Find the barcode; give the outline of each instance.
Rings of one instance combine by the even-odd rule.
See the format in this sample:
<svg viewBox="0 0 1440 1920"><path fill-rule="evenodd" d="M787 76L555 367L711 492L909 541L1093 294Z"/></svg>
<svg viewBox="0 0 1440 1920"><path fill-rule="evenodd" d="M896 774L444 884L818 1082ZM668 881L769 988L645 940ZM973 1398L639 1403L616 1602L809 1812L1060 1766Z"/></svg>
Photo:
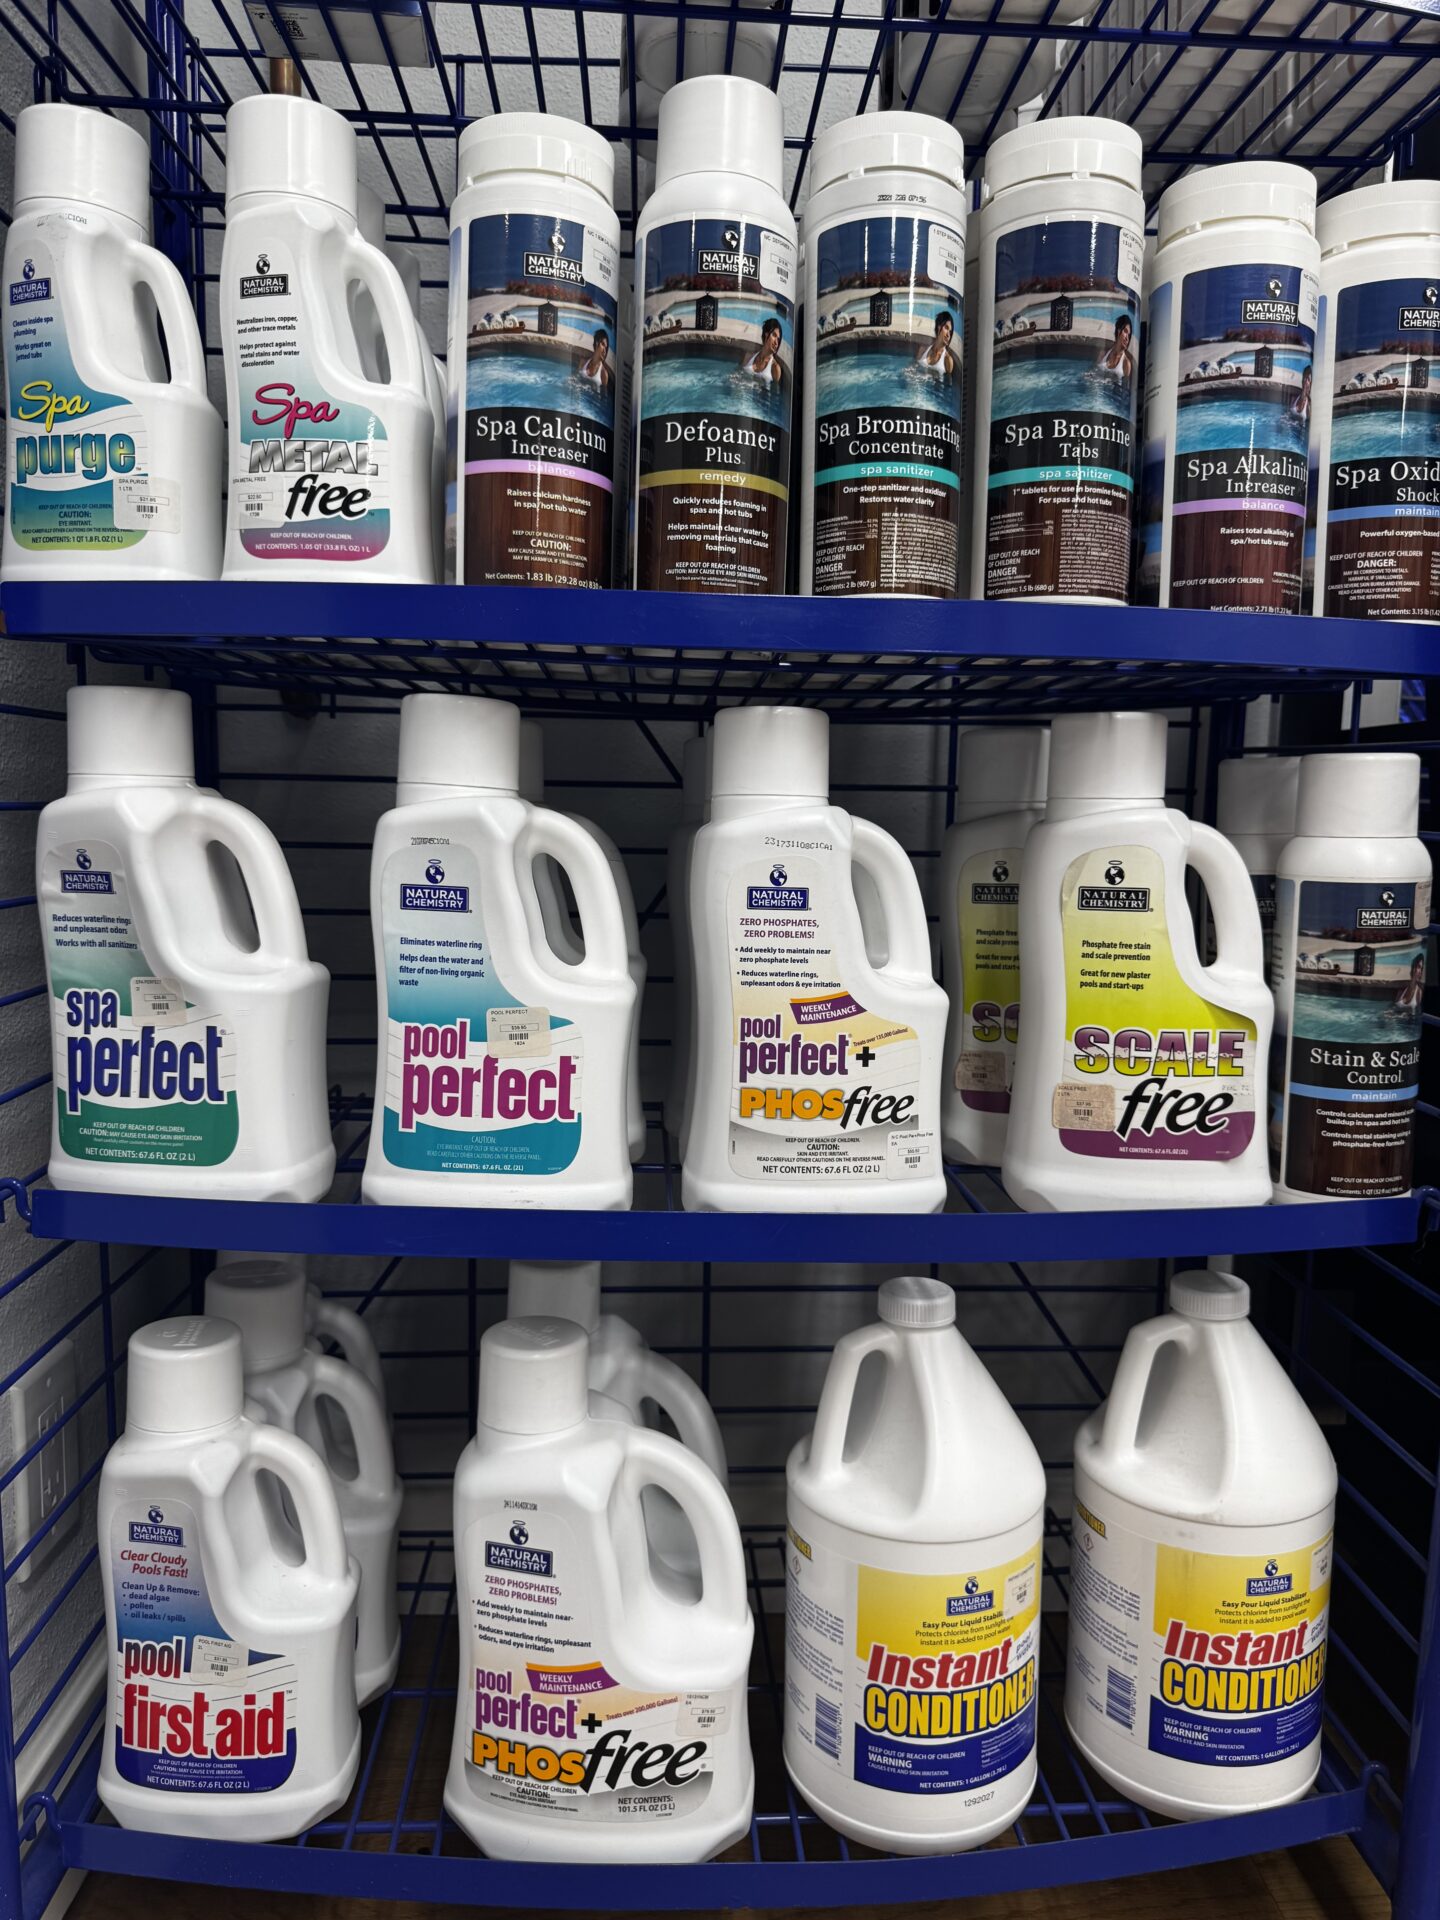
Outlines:
<svg viewBox="0 0 1440 1920"><path fill-rule="evenodd" d="M815 1738L817 1747L824 1753L838 1760L840 1756L840 1710L828 1700L817 1697L815 1705Z"/></svg>
<svg viewBox="0 0 1440 1920"><path fill-rule="evenodd" d="M1106 1701L1106 1715L1128 1729L1133 1728L1135 1715L1135 1684L1132 1677L1110 1666L1107 1670Z"/></svg>

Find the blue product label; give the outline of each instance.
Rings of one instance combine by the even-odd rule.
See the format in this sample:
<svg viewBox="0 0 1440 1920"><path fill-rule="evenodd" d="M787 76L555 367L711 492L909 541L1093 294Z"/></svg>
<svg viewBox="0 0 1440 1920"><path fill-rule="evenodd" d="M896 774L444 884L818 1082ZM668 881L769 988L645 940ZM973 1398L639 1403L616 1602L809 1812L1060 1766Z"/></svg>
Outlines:
<svg viewBox="0 0 1440 1920"><path fill-rule="evenodd" d="M813 316L815 356L814 535L813 588L814 594L903 593L951 599L958 591L958 524L965 510L961 447L964 238L958 231L933 219L896 211L834 225L816 238L816 304Z"/></svg>
<svg viewBox="0 0 1440 1920"><path fill-rule="evenodd" d="M995 243L993 335L981 348L991 356L991 389L987 479L985 596L994 599L1062 594L1128 601L1133 513L1142 242L1134 230L1098 220L1056 219L1002 234Z"/></svg>
<svg viewBox="0 0 1440 1920"><path fill-rule="evenodd" d="M616 313L618 254L611 238L574 220L515 213L476 219L465 230L466 244L462 580L471 583L610 585L615 448L615 410L620 352Z"/></svg>

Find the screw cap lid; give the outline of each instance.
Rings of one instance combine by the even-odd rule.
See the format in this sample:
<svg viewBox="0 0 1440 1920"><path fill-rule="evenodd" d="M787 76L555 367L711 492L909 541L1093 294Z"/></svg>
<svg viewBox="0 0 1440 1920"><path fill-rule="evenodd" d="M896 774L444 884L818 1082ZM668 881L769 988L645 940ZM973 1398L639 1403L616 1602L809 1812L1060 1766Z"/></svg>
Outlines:
<svg viewBox="0 0 1440 1920"><path fill-rule="evenodd" d="M1231 1274L1209 1270L1195 1270L1173 1276L1169 1284L1168 1297L1170 1310L1190 1318L1205 1321L1225 1321L1245 1319L1249 1314L1250 1290L1245 1280Z"/></svg>
<svg viewBox="0 0 1440 1920"><path fill-rule="evenodd" d="M886 1324L907 1329L931 1329L952 1326L956 1318L956 1303L953 1289L947 1284L929 1276L899 1276L887 1280L878 1288L877 1301L879 1318Z"/></svg>
<svg viewBox="0 0 1440 1920"><path fill-rule="evenodd" d="M219 1319L195 1315L156 1321L132 1334L128 1346L126 1430L157 1434L195 1434L228 1424L242 1416L244 1401L241 1333L235 1325Z"/></svg>
<svg viewBox="0 0 1440 1920"><path fill-rule="evenodd" d="M486 1330L481 1339L478 1406L480 1424L495 1431L530 1435L560 1432L576 1426L588 1416L588 1335L575 1321L548 1316L509 1319Z"/></svg>

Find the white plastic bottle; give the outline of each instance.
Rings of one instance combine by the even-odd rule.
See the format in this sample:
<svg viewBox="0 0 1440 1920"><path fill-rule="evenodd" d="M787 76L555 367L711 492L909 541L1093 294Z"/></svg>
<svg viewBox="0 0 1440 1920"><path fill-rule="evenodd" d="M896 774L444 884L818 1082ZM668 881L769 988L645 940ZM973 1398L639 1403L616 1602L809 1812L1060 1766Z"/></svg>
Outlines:
<svg viewBox="0 0 1440 1920"><path fill-rule="evenodd" d="M1296 757L1254 754L1221 762L1218 770L1216 828L1231 843L1249 871L1261 921L1266 979L1270 977L1276 906L1276 873L1280 855L1294 833L1301 761ZM1214 959L1214 926L1207 913L1208 959Z"/></svg>
<svg viewBox="0 0 1440 1920"><path fill-rule="evenodd" d="M235 1324L241 1332L245 1398L260 1408L269 1423L306 1441L325 1465L334 1487L348 1550L360 1573L354 1668L357 1700L363 1707L393 1683L401 1652L397 1590L397 1547L402 1488L396 1473L388 1420L382 1398L360 1372L343 1362L315 1352L308 1339L304 1275L278 1273L263 1262L231 1264L213 1271L206 1284L205 1314ZM343 1431L343 1445L334 1445L337 1424Z"/></svg>
<svg viewBox="0 0 1440 1920"><path fill-rule="evenodd" d="M614 149L606 139L582 124L548 113L500 113L470 122L459 135L457 194L450 213L452 272L456 283L448 364L458 431L457 578L461 583L611 585L615 475L620 227L614 208Z"/></svg>
<svg viewBox="0 0 1440 1920"><path fill-rule="evenodd" d="M714 726L711 817L696 835L689 882L697 1009L693 1107L683 1166L683 1205L690 1210L934 1212L945 1203L938 1114L947 999L933 978L929 932L913 864L892 836L828 802L828 717L815 709L744 707L720 711ZM867 953L852 872L857 864L870 872L883 916L887 962L876 968Z"/></svg>
<svg viewBox="0 0 1440 1920"><path fill-rule="evenodd" d="M153 688L84 686L67 694L68 789L42 811L37 830L36 879L49 980L56 1093L49 1172L61 1188L245 1200L318 1200L329 1187L335 1163L326 1096L325 1041L328 973L308 959L303 922L285 857L270 831L253 814L195 784L190 697ZM218 858L234 859L253 909L256 944L246 944L230 919Z"/></svg>
<svg viewBox="0 0 1440 1920"><path fill-rule="evenodd" d="M220 572L223 426L208 398L204 354L189 295L174 264L150 245L150 155L145 139L115 117L85 107L49 102L26 107L15 122L13 216L4 245L4 345L9 413L8 485L0 579L209 580Z"/></svg>
<svg viewBox="0 0 1440 1920"><path fill-rule="evenodd" d="M1440 336L1440 182L1405 178L1360 188L1327 201L1317 212L1322 320L1315 383L1315 446L1318 494L1315 517L1315 612L1329 615L1440 622L1440 417L1430 403Z"/></svg>
<svg viewBox="0 0 1440 1920"><path fill-rule="evenodd" d="M1075 1497L1065 1718L1076 1746L1104 1778L1140 1806L1181 1820L1252 1811L1298 1800L1314 1782L1320 1765L1323 1678L1326 1665L1336 1467L1321 1431L1303 1399L1248 1318L1249 1288L1222 1271L1191 1271L1171 1279L1168 1313L1131 1328L1108 1400L1086 1419L1075 1441Z"/></svg>
<svg viewBox="0 0 1440 1920"><path fill-rule="evenodd" d="M609 865L591 835L568 818L528 804L519 796L520 721L514 706L477 697L415 694L402 701L396 807L378 822L371 872L371 911L385 1068L361 1186L367 1201L496 1207L628 1208L633 1190L626 1131L626 1065L634 1001L622 914ZM576 901L584 956L572 966L557 958L540 928L532 868L546 854L563 868Z"/></svg>
<svg viewBox="0 0 1440 1920"><path fill-rule="evenodd" d="M1422 762L1414 753L1307 754L1300 770L1294 837L1279 858L1272 969L1275 1015L1270 1142L1276 1201L1383 1197L1407 1194L1412 1186L1427 944L1432 898L1432 856L1417 835Z"/></svg>
<svg viewBox="0 0 1440 1920"><path fill-rule="evenodd" d="M690 917L689 880L695 837L709 812L712 735L709 731L686 740L683 749L681 819L667 841L666 896L671 937L673 974L670 1063L663 1113L666 1134L682 1159L688 1133L688 1118L691 1102L697 1013L694 990L694 936Z"/></svg>
<svg viewBox="0 0 1440 1920"><path fill-rule="evenodd" d="M791 425L795 375L796 225L783 192L783 108L769 88L731 75L702 75L681 82L664 95L659 108L655 190L641 212L636 231L637 352L633 586L681 592L782 593L786 583Z"/></svg>
<svg viewBox="0 0 1440 1920"><path fill-rule="evenodd" d="M959 741L954 824L947 830L942 848L941 923L946 989L950 1004L941 1105L943 1147L946 1157L968 1165L999 1166L1009 1116L1016 1040L1020 1021L1020 902L1026 841L1044 811L1049 735L1044 728L968 728Z"/></svg>
<svg viewBox="0 0 1440 1920"><path fill-rule="evenodd" d="M800 510L800 591L820 595L898 594L950 600L963 591L959 570L960 523L969 510L962 461L965 213L963 141L950 124L920 113L863 114L825 129L812 143L805 223L803 470Z"/></svg>
<svg viewBox="0 0 1440 1920"><path fill-rule="evenodd" d="M238 101L226 115L226 225L221 267L220 306L227 388L230 474L224 572L226 579L434 582L431 483L434 431L424 351L399 274L382 250L364 241L357 228L356 135L339 112L299 95L259 94ZM366 349L346 290L357 281L368 293L382 336L388 378L381 383L365 373Z"/></svg>
<svg viewBox="0 0 1440 1920"><path fill-rule="evenodd" d="M976 599L1045 599L1122 606L1128 598L1138 445L1139 346L1144 217L1140 135L1112 119L1077 117L1041 120L1004 134L987 151L981 212L976 328L975 455L971 592Z"/></svg>
<svg viewBox="0 0 1440 1920"><path fill-rule="evenodd" d="M878 1290L879 1319L842 1337L830 1362L812 1433L796 1445L787 1464L787 1641L784 1755L794 1785L827 1824L851 1839L889 1852L938 1853L976 1846L1012 1825L1029 1801L1035 1779L1045 1476L1034 1446L994 1381L956 1328L953 1289L930 1277L888 1279Z"/></svg>
<svg viewBox="0 0 1440 1920"><path fill-rule="evenodd" d="M965 227L965 254L962 290L964 319L961 388L961 443L960 468L963 503L959 526L958 578L960 597L970 597L972 590L974 512L972 495L976 480L974 452L978 357L979 306L978 302L980 225L978 215L971 213Z"/></svg>
<svg viewBox="0 0 1440 1920"><path fill-rule="evenodd" d="M593 1416L587 1399L587 1337L569 1321L532 1317L489 1328L480 1342L479 1427L455 1469L454 1510L460 1644L457 1712L444 1803L451 1818L492 1858L582 1862L692 1862L709 1858L746 1834L754 1798L745 1688L753 1635L739 1529L716 1477L680 1444L648 1429ZM651 1574L641 1493L657 1487L677 1501L696 1537L701 1577L699 1598L674 1594Z"/></svg>
<svg viewBox="0 0 1440 1920"><path fill-rule="evenodd" d="M346 1364L360 1373L380 1396L382 1407L387 1407L386 1392L382 1366L377 1345L367 1323L360 1314L325 1295L317 1284L306 1279L304 1304L307 1341L313 1351L322 1353L324 1341L333 1344ZM216 1267L221 1270L240 1263L275 1276L299 1275L306 1278L306 1258L302 1253L267 1254L236 1250L216 1250Z"/></svg>
<svg viewBox="0 0 1440 1920"><path fill-rule="evenodd" d="M1320 255L1314 232L1316 182L1306 169L1274 161L1246 161L1196 170L1175 181L1161 196L1147 331L1145 407L1146 528L1141 597L1162 607L1301 612Z"/></svg>
<svg viewBox="0 0 1440 1920"><path fill-rule="evenodd" d="M1167 726L1163 714L1113 713L1060 716L1051 727L1046 813L1028 841L1019 926L1024 1002L1002 1167L1005 1190L1024 1208L1070 1210L1264 1205L1270 1197L1263 1129L1272 1005L1264 980L1260 920L1245 863L1222 836L1165 804ZM1184 887L1191 866L1205 886L1217 930L1217 958L1201 965Z"/></svg>
<svg viewBox="0 0 1440 1920"><path fill-rule="evenodd" d="M190 1316L154 1322L130 1337L126 1426L101 1468L97 1529L109 1655L108 1731L101 1743L99 1794L115 1820L128 1829L228 1841L278 1841L300 1833L343 1804L358 1770L360 1740L352 1661L357 1586L329 1477L312 1451L293 1436L244 1417L240 1334L232 1325ZM270 1475L290 1502L297 1528L277 1532L258 1477Z"/></svg>

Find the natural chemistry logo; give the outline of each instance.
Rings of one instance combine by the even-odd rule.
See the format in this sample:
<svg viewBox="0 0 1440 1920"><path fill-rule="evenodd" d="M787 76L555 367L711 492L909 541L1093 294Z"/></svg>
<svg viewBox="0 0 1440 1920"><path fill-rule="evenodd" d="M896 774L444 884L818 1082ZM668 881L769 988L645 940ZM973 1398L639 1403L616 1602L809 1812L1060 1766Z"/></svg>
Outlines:
<svg viewBox="0 0 1440 1920"><path fill-rule="evenodd" d="M68 869L62 868L60 875L62 893L113 893L113 875L107 870L94 870L90 854L83 848L76 848L75 867Z"/></svg>
<svg viewBox="0 0 1440 1920"><path fill-rule="evenodd" d="M961 1617L988 1612L993 1609L995 1596L993 1590L982 1590L978 1580L972 1576L966 1580L963 1594L947 1596L946 1608L948 1617Z"/></svg>
<svg viewBox="0 0 1440 1920"><path fill-rule="evenodd" d="M551 1578L554 1574L553 1552L531 1548L526 1543L514 1544L513 1535L517 1531L525 1534L525 1528L512 1528L512 1541L507 1543L486 1540L485 1546L485 1563L488 1570L537 1577Z"/></svg>
<svg viewBox="0 0 1440 1920"><path fill-rule="evenodd" d="M758 255L742 249L743 233L731 226L723 231L724 248L700 248L697 258L698 273L753 278L759 278L760 264Z"/></svg>
<svg viewBox="0 0 1440 1920"><path fill-rule="evenodd" d="M1080 910L1115 912L1146 912L1150 910L1151 892L1148 887L1125 886L1125 866L1117 859L1112 859L1105 868L1105 887L1081 885L1077 891L1077 905Z"/></svg>
<svg viewBox="0 0 1440 1920"><path fill-rule="evenodd" d="M1425 305L1401 306L1397 316L1397 325L1400 331L1434 332L1440 329L1440 287L1428 284L1424 290Z"/></svg>
<svg viewBox="0 0 1440 1920"><path fill-rule="evenodd" d="M1266 1562L1263 1575L1249 1578L1246 1582L1246 1593L1248 1598L1277 1596L1291 1593L1293 1585L1293 1577L1290 1573L1281 1574L1277 1562L1272 1559Z"/></svg>
<svg viewBox="0 0 1440 1920"><path fill-rule="evenodd" d="M1272 277L1267 284L1267 297L1262 299L1248 299L1241 302L1241 322L1246 325L1294 325L1298 323L1299 309L1296 301L1283 298L1284 284L1278 277Z"/></svg>
<svg viewBox="0 0 1440 1920"><path fill-rule="evenodd" d="M435 911L468 913L470 909L470 892L467 886L445 885L445 867L437 857L427 863L424 883L402 882L400 889L400 906L402 911Z"/></svg>
<svg viewBox="0 0 1440 1920"><path fill-rule="evenodd" d="M179 1547L184 1545L184 1536L182 1527L165 1523L163 1511L155 1505L149 1509L146 1522L129 1522L128 1537L132 1544L160 1547Z"/></svg>
<svg viewBox="0 0 1440 1920"><path fill-rule="evenodd" d="M1396 905L1394 893L1387 889L1380 894L1381 906L1357 909L1355 918L1357 930L1376 931L1408 931L1412 924L1412 907L1408 904Z"/></svg>
<svg viewBox="0 0 1440 1920"><path fill-rule="evenodd" d="M17 305L48 300L51 296L51 282L48 276L38 276L33 260L27 257L23 263L21 280L10 285L9 296L10 304Z"/></svg>
<svg viewBox="0 0 1440 1920"><path fill-rule="evenodd" d="M524 254L524 277L528 279L559 281L576 285L584 285L583 262L566 257L566 242L564 232L557 226L550 235L550 252L528 251Z"/></svg>
<svg viewBox="0 0 1440 1920"><path fill-rule="evenodd" d="M768 885L747 887L747 905L749 909L766 911L807 910L809 906L809 889L805 887L793 887L788 884L788 875L785 867L778 863L770 869Z"/></svg>
<svg viewBox="0 0 1440 1920"><path fill-rule="evenodd" d="M240 277L240 295L241 299L272 298L288 295L289 285L288 273L273 273L268 255L262 252L257 256L255 274Z"/></svg>
<svg viewBox="0 0 1440 1920"><path fill-rule="evenodd" d="M972 905L981 906L1016 906L1019 900L1019 884L1011 879L1011 872L1008 862L1002 858L997 858L992 865L991 881L972 882L970 894Z"/></svg>

